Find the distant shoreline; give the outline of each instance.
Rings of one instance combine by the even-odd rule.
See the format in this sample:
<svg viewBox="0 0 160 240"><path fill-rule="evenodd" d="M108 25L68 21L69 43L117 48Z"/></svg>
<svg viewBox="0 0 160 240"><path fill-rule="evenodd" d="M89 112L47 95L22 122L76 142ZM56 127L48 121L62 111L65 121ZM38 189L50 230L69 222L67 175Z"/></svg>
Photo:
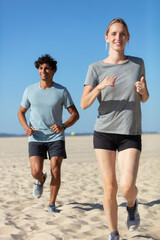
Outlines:
<svg viewBox="0 0 160 240"><path fill-rule="evenodd" d="M2 134L4 133L0 134L0 138L7 137L28 137L26 135L22 134ZM93 135L93 133L76 133L73 135L71 134L73 133L66 133L65 136L83 136Z"/></svg>
<svg viewBox="0 0 160 240"><path fill-rule="evenodd" d="M11 137L9 138L15 137L13 138L18 137L16 138L21 137L28 137L26 135L22 134L14 134L0 133L0 138L7 138ZM71 134L73 133L66 133L65 136L83 136L93 135L93 133L76 133L73 135ZM160 134L160 132L144 132L141 134Z"/></svg>

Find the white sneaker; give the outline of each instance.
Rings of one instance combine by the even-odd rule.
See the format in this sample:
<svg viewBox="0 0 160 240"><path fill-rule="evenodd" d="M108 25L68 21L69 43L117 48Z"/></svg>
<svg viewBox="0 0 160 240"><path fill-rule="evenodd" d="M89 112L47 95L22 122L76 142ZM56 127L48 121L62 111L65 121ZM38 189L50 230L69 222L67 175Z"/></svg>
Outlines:
<svg viewBox="0 0 160 240"><path fill-rule="evenodd" d="M60 211L56 209L55 204L50 204L48 207L48 212L56 213L60 212Z"/></svg>
<svg viewBox="0 0 160 240"><path fill-rule="evenodd" d="M126 208L128 213L127 222L127 226L129 231L133 231L137 229L139 227L140 223L140 216L138 212L138 201L137 198L134 206L135 207L129 207L127 206Z"/></svg>
<svg viewBox="0 0 160 240"><path fill-rule="evenodd" d="M40 198L42 196L43 190L43 186L46 180L47 176L47 175L48 174L44 173L43 172L44 180L43 184L39 183L38 179L37 182L34 186L33 191L33 196L36 198Z"/></svg>
<svg viewBox="0 0 160 240"><path fill-rule="evenodd" d="M118 237L120 237L117 231L114 231L110 233L108 239L109 240L119 240L120 238Z"/></svg>

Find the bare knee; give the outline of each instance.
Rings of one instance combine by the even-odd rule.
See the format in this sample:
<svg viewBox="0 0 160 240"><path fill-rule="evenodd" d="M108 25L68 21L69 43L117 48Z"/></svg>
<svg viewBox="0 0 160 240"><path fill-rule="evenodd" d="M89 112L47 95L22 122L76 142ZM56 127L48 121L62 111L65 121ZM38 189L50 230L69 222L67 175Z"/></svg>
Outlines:
<svg viewBox="0 0 160 240"><path fill-rule="evenodd" d="M51 168L51 173L54 178L58 178L60 175L60 167L58 166L54 166L56 167Z"/></svg>
<svg viewBox="0 0 160 240"><path fill-rule="evenodd" d="M104 187L104 198L110 201L114 200L116 198L117 192L118 189L117 184L111 184L108 186Z"/></svg>
<svg viewBox="0 0 160 240"><path fill-rule="evenodd" d="M42 173L42 171L40 169L36 168L32 168L31 171L32 175L35 179L39 179Z"/></svg>
<svg viewBox="0 0 160 240"><path fill-rule="evenodd" d="M43 163L44 159L40 157L36 156L32 156L34 157L30 157L30 163L32 176L37 179L39 179L43 178L43 171L42 173L43 169Z"/></svg>
<svg viewBox="0 0 160 240"><path fill-rule="evenodd" d="M123 197L126 198L130 197L130 196L134 194L132 193L134 193L136 188L135 185L129 184L121 184L121 189Z"/></svg>

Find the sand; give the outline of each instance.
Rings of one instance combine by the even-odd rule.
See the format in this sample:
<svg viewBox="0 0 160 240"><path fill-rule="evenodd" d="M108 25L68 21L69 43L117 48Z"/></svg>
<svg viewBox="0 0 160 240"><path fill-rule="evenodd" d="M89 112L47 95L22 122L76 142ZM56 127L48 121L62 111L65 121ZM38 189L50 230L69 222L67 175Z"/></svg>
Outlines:
<svg viewBox="0 0 160 240"><path fill-rule="evenodd" d="M43 195L40 199L34 199L32 195L33 186L35 181L31 175L27 149L27 138L0 138L0 211L0 240L70 240L75 239L82 240L107 240L109 231L102 204L103 194L102 184L97 163L92 146L92 136L75 136L71 137L66 137L66 144L68 159L63 161L62 168L62 184L57 199L57 206L60 212L52 214L47 212L47 207L49 199L50 169L49 160L45 161L44 171L48 172L48 177L45 184ZM128 232L125 223L126 219L125 200L122 196L120 191L118 191L119 217L119 231L123 240L134 239L146 240L147 239L160 239L160 134L145 134L143 137L143 151L141 157L139 172L137 180L137 185L139 189L139 210L141 217L141 225L139 229L134 232ZM119 172L117 167L117 178L119 178Z"/></svg>

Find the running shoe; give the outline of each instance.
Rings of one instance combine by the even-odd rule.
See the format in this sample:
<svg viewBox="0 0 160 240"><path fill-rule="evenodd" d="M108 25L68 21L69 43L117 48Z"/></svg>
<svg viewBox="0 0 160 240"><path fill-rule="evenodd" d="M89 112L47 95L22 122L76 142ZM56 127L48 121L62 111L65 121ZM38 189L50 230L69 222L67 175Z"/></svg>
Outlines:
<svg viewBox="0 0 160 240"><path fill-rule="evenodd" d="M51 213L59 212L60 212L60 211L56 209L55 204L50 204L48 207L48 212L53 212Z"/></svg>
<svg viewBox="0 0 160 240"><path fill-rule="evenodd" d="M44 182L42 183L43 184L39 183L38 179L37 182L34 186L33 191L33 196L36 198L40 198L42 196L43 190L43 186L45 182L47 177L47 173L43 173L44 178Z"/></svg>
<svg viewBox="0 0 160 240"><path fill-rule="evenodd" d="M116 231L114 231L110 233L108 239L109 240L119 240L120 238L119 233Z"/></svg>
<svg viewBox="0 0 160 240"><path fill-rule="evenodd" d="M135 207L128 207L127 205L126 209L127 208L128 215L127 220L127 226L129 231L133 231L137 229L139 227L140 223L140 216L138 212L138 202L137 198L134 206Z"/></svg>

